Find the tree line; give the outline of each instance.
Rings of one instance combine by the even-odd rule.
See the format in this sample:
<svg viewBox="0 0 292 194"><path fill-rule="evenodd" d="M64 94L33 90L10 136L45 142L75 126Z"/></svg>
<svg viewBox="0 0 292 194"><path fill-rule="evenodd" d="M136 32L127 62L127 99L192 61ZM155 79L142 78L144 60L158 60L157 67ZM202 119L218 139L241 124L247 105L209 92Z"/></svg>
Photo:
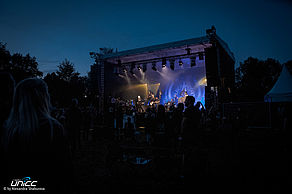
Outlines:
<svg viewBox="0 0 292 194"><path fill-rule="evenodd" d="M266 60L261 60L253 57L249 57L236 68L235 73L235 89L236 93L234 101L251 101L249 102L258 101L263 101L266 94L271 90L278 78L282 70L282 65L286 65L291 74L292 72L292 59L283 64L276 60L271 58L267 58Z"/></svg>
<svg viewBox="0 0 292 194"><path fill-rule="evenodd" d="M70 104L72 99L75 98L81 100L79 101L84 103L87 92L87 88L88 80L87 76L80 76L80 73L76 71L74 64L67 59L61 62L58 66L58 70L54 72L44 75L39 69L39 65L35 57L31 57L29 54L23 55L19 53L11 54L7 49L5 44L0 42L0 71L5 71L11 73L16 83L26 78L35 77L43 79L47 83L51 99L53 106L60 107L68 107Z"/></svg>

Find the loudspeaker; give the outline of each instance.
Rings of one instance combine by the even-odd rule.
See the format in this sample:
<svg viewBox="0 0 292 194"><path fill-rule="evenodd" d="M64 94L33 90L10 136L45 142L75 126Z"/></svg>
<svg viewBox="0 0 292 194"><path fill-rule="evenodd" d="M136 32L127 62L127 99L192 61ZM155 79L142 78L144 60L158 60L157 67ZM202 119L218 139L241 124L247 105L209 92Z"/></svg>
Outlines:
<svg viewBox="0 0 292 194"><path fill-rule="evenodd" d="M217 86L218 84L219 77L218 76L218 65L217 56L217 52L215 47L208 47L210 48L205 48L205 60L206 72L207 84L209 87L213 86Z"/></svg>

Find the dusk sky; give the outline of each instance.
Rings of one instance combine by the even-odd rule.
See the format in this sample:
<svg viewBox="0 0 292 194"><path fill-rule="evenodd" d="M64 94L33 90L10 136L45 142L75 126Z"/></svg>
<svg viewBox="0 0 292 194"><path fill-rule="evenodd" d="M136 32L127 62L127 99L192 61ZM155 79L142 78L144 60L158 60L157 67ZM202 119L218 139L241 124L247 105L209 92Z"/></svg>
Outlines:
<svg viewBox="0 0 292 194"><path fill-rule="evenodd" d="M101 47L118 48L119 51L192 38L200 37L205 35L205 30L215 24L218 34L229 46L235 56L237 64L251 56L263 59L270 57L278 60L282 63L292 59L292 2L287 0L278 0L228 1L224 0L214 1L168 0L170 1L154 0L141 1L137 0L102 0L91 1L87 0L73 1L52 0L48 1L40 0L35 1L29 0L0 0L0 41L7 44L7 49L13 53L18 52L36 57L41 71L45 73L57 70L57 65L66 58L75 64L76 70L83 75L87 74L93 61L89 56L89 52L96 51Z"/></svg>

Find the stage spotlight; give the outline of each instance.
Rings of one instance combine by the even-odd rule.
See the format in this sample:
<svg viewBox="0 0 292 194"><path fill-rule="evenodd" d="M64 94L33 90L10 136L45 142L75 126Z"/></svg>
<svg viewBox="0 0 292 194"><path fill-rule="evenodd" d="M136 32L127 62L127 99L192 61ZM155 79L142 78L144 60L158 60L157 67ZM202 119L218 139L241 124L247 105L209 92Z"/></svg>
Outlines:
<svg viewBox="0 0 292 194"><path fill-rule="evenodd" d="M147 68L147 64L143 64L142 67L143 67L142 71L145 72L146 72Z"/></svg>
<svg viewBox="0 0 292 194"><path fill-rule="evenodd" d="M199 60L203 60L204 58L204 57L203 53L199 53Z"/></svg>
<svg viewBox="0 0 292 194"><path fill-rule="evenodd" d="M180 58L179 62L179 66L182 66L183 64L182 60Z"/></svg>
<svg viewBox="0 0 292 194"><path fill-rule="evenodd" d="M163 58L162 61L162 68L166 67L166 58Z"/></svg>
<svg viewBox="0 0 292 194"><path fill-rule="evenodd" d="M155 71L157 71L156 64L156 62L153 62L152 65L152 69Z"/></svg>
<svg viewBox="0 0 292 194"><path fill-rule="evenodd" d="M184 49L187 51L187 55L190 55L191 53L191 49L189 48Z"/></svg>
<svg viewBox="0 0 292 194"><path fill-rule="evenodd" d="M190 58L191 62L191 67L196 66L196 57L195 56Z"/></svg>
<svg viewBox="0 0 292 194"><path fill-rule="evenodd" d="M169 60L170 64L170 69L174 70L175 65L175 61L176 60L173 59Z"/></svg>

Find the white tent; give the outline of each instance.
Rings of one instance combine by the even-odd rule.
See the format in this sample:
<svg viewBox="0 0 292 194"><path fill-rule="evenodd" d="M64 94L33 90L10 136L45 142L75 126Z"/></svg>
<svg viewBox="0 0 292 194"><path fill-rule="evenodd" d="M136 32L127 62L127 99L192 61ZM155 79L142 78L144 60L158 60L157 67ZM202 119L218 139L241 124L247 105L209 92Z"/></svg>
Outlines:
<svg viewBox="0 0 292 194"><path fill-rule="evenodd" d="M273 87L265 96L265 101L268 102L292 102L292 76L285 65L283 65L282 71L277 81Z"/></svg>

